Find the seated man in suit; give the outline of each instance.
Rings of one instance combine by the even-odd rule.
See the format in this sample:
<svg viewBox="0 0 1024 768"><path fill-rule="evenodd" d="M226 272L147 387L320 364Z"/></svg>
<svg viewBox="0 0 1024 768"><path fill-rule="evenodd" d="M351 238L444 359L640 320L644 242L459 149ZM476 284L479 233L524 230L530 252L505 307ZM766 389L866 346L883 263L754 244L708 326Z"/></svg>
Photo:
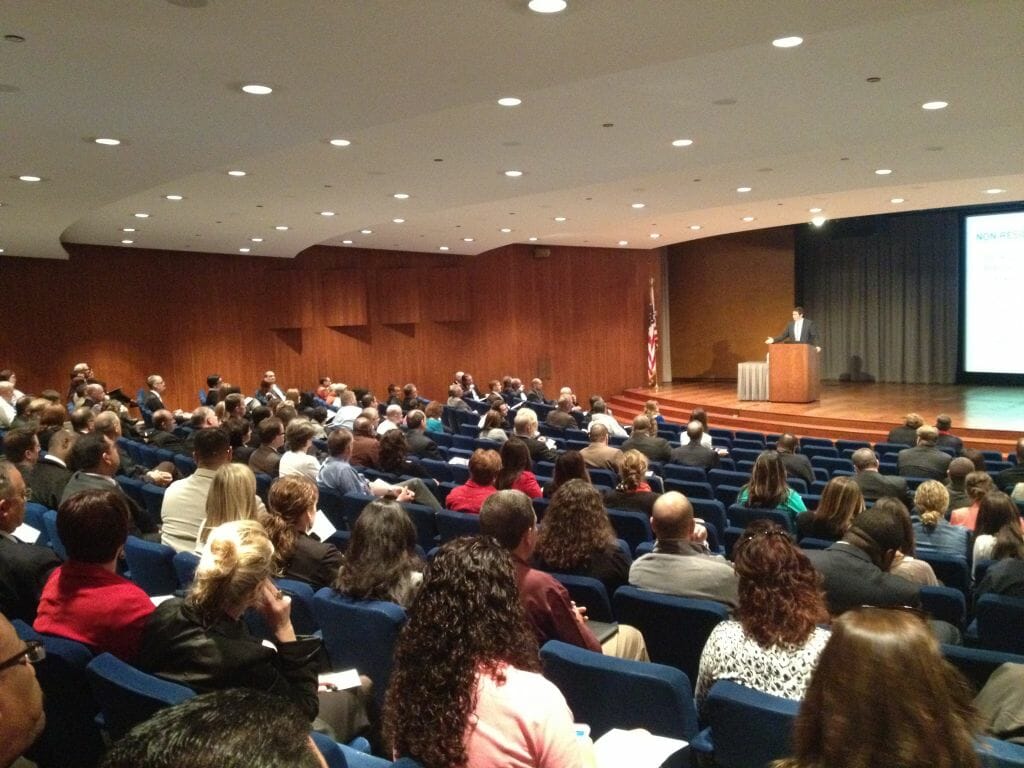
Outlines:
<svg viewBox="0 0 1024 768"><path fill-rule="evenodd" d="M804 311L803 307L798 306L793 309L791 322L787 326L783 333L776 337L766 337L765 344L784 343L792 343L809 344L815 346L817 352L821 351L816 327L813 321L804 318Z"/></svg>
<svg viewBox="0 0 1024 768"><path fill-rule="evenodd" d="M1017 483L1024 482L1024 437L1020 437L1017 441L1015 448L1017 463L1014 465L1000 472L993 478L997 488L1008 493L1012 492Z"/></svg>
<svg viewBox="0 0 1024 768"><path fill-rule="evenodd" d="M40 451L40 446L38 438L34 429L25 427L10 429L3 437L3 451L5 459L15 465L24 476L28 476L39 459Z"/></svg>
<svg viewBox="0 0 1024 768"><path fill-rule="evenodd" d="M94 425L95 431L103 435L114 444L119 454L119 464L117 474L139 479L145 482L164 487L170 484L175 473L173 462L162 462L151 470L136 464L129 453L117 443L118 439L122 437L122 430L121 421L117 414L110 411L104 411L97 416Z"/></svg>
<svg viewBox="0 0 1024 768"><path fill-rule="evenodd" d="M585 463L588 467L603 469L609 469L617 473L623 456L622 449L609 446L609 434L607 428L599 423L591 426L589 434L589 444L579 451Z"/></svg>
<svg viewBox="0 0 1024 768"><path fill-rule="evenodd" d="M688 438L688 442L672 450L670 458L671 463L680 465L700 467L707 470L719 467L719 454L714 450L704 445L702 441L704 434L703 423L696 419L689 422L685 432Z"/></svg>
<svg viewBox="0 0 1024 768"><path fill-rule="evenodd" d="M522 407L517 413L514 420L514 430L515 436L520 438L528 447L532 461L547 461L554 462L557 457L556 451L550 447L538 434L538 419L535 411L527 407Z"/></svg>
<svg viewBox="0 0 1024 768"><path fill-rule="evenodd" d="M814 475L811 463L808 457L798 453L799 443L794 435L786 433L780 436L777 442L776 449L780 456L788 477L797 477L803 479L809 488L814 483Z"/></svg>
<svg viewBox="0 0 1024 768"><path fill-rule="evenodd" d="M900 475L906 477L923 477L941 481L945 478L952 456L936 448L936 441L938 437L938 430L931 426L922 426L917 429L917 443L914 447L902 450L898 455L898 470Z"/></svg>
<svg viewBox="0 0 1024 768"><path fill-rule="evenodd" d="M939 447L945 447L952 448L956 454L960 454L963 450L963 443L962 439L950 433L952 423L951 416L944 414L940 414L936 419L936 428L939 433L935 444Z"/></svg>
<svg viewBox="0 0 1024 768"><path fill-rule="evenodd" d="M548 573L532 568L529 564L537 539L536 517L530 498L520 491L503 489L489 496L480 509L480 534L492 536L511 553L519 590L519 598L540 646L548 640L555 639L593 651L621 658L645 661L649 660L643 637L636 628L619 623L617 633L601 645L587 623L585 610L572 603L565 587Z"/></svg>
<svg viewBox="0 0 1024 768"><path fill-rule="evenodd" d="M901 444L911 446L915 445L917 440L917 429L924 425L923 417L916 413L908 413L904 418L904 422L902 426L892 429L887 436L887 442L893 444Z"/></svg>
<svg viewBox="0 0 1024 768"><path fill-rule="evenodd" d="M692 505L685 495L676 491L670 491L660 496L654 503L651 526L657 540L653 551L635 560L630 568L629 583L637 588L684 597L718 601L734 608L738 605L738 581L731 564L720 556L708 554L702 545L707 533L703 528L697 529Z"/></svg>
<svg viewBox="0 0 1024 768"><path fill-rule="evenodd" d="M49 509L58 509L64 488L73 476L66 463L79 434L61 428L50 436L48 453L38 461L26 479L31 490L33 501L43 505Z"/></svg>
<svg viewBox="0 0 1024 768"><path fill-rule="evenodd" d="M184 440L173 432L175 425L175 418L169 410L161 409L153 412L153 431L149 434L148 441L150 445L176 453L187 454Z"/></svg>
<svg viewBox="0 0 1024 768"><path fill-rule="evenodd" d="M252 453L249 458L248 465L256 473L263 473L275 478L278 474L282 448L285 440L283 421L276 417L268 417L258 423L257 429L260 445Z"/></svg>
<svg viewBox="0 0 1024 768"><path fill-rule="evenodd" d="M162 394L166 388L166 383L160 375L154 374L147 377L147 383L148 391L145 395L141 405L152 413L165 407L164 403L162 399Z"/></svg>
<svg viewBox="0 0 1024 768"><path fill-rule="evenodd" d="M865 500L873 502L885 496L890 496L900 499L909 509L913 509L913 495L909 490L906 480L902 477L882 475L879 471L879 463L876 455L871 448L863 447L853 452L851 459L856 471L854 480L860 489Z"/></svg>
<svg viewBox="0 0 1024 768"><path fill-rule="evenodd" d="M665 462L670 461L672 449L667 440L657 436L657 424L644 414L634 417L631 437L625 441L621 447L623 451L634 449L644 454L650 461Z"/></svg>
<svg viewBox="0 0 1024 768"><path fill-rule="evenodd" d="M571 395L561 395L558 401L556 409L549 412L545 420L546 425L559 429L564 429L569 428L576 429L578 426L576 419L572 416L573 402Z"/></svg>
<svg viewBox="0 0 1024 768"><path fill-rule="evenodd" d="M409 411L406 418L406 438L409 449L409 453L418 457L439 460L443 459L435 442L428 437L426 431L426 418L424 412L418 408Z"/></svg>
<svg viewBox="0 0 1024 768"><path fill-rule="evenodd" d="M22 475L14 465L6 461L0 461L0 612L11 620L20 619L30 623L34 621L41 592L51 571L60 565L60 559L53 550L33 543L21 542L13 533L24 522L26 501L29 494Z"/></svg>
<svg viewBox="0 0 1024 768"><path fill-rule="evenodd" d="M947 472L946 488L949 494L949 503L946 510L947 513L955 509L971 506L972 502L965 488L966 476L975 470L975 464L969 459L963 456L954 458L950 463ZM1024 467L1021 467L1022 478L1024 476ZM996 482L997 488L1003 488Z"/></svg>

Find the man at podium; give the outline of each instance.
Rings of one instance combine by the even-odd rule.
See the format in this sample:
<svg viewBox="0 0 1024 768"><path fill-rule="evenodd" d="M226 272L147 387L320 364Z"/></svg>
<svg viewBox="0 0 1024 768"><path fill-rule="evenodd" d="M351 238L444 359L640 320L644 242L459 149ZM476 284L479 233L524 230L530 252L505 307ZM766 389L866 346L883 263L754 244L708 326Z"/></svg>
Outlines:
<svg viewBox="0 0 1024 768"><path fill-rule="evenodd" d="M787 326L783 333L776 337L769 337L765 339L765 344L784 343L810 344L814 346L817 352L821 351L816 327L814 322L804 317L804 309L798 305L792 312L792 320Z"/></svg>

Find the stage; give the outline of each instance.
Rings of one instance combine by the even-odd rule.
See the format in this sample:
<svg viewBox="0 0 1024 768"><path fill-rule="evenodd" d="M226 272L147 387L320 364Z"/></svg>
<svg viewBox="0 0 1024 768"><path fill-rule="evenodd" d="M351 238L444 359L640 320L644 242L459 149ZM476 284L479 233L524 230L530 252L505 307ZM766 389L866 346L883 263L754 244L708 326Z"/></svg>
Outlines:
<svg viewBox="0 0 1024 768"><path fill-rule="evenodd" d="M1017 438L1024 435L1024 388L1013 387L822 382L820 401L805 404L738 401L736 381L690 381L627 390L608 401L619 421L626 421L642 410L644 401L655 398L666 420L683 424L694 407L703 407L709 413L709 426L724 428L770 432L792 432L797 435L884 441L890 429L902 423L903 416L909 412L918 412L928 424L933 424L937 414L946 413L952 418L954 434L960 436L969 447L1013 452Z"/></svg>

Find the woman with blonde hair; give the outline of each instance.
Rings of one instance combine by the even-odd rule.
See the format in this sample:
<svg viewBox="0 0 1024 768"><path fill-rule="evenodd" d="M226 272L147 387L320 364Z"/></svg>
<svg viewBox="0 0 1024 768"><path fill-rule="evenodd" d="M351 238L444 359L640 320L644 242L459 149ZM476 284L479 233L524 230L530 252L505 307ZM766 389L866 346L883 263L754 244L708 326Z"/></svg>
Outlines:
<svg viewBox="0 0 1024 768"><path fill-rule="evenodd" d="M620 481L615 489L606 493L604 498L605 508L632 510L638 510L650 516L659 494L652 491L647 481L648 460L644 454L634 449L624 451L619 468Z"/></svg>
<svg viewBox="0 0 1024 768"><path fill-rule="evenodd" d="M831 479L825 487L821 500L815 510L802 512L795 518L799 538L814 538L837 541L843 537L857 514L864 510L865 506L863 495L857 483L850 477L840 476Z"/></svg>
<svg viewBox="0 0 1024 768"><path fill-rule="evenodd" d="M919 519L912 524L917 548L928 551L946 552L967 557L971 536L970 531L965 527L952 525L945 520L945 511L949 505L950 495L945 485L935 480L927 480L918 487L914 496L915 506Z"/></svg>
<svg viewBox="0 0 1024 768"><path fill-rule="evenodd" d="M833 622L831 638L821 655L796 720L793 736L794 757L776 763L774 768L877 768L966 768L978 765L974 742L979 727L968 684L943 657L938 642L923 617L909 610L862 607L845 612Z"/></svg>
<svg viewBox="0 0 1024 768"><path fill-rule="evenodd" d="M278 479L271 487L269 495L269 510L260 518L275 549L274 556L276 575L310 584L314 590L334 584L343 556L333 545L322 542L309 535L315 516L319 493L316 484L308 478L300 475L289 475Z"/></svg>
<svg viewBox="0 0 1024 768"><path fill-rule="evenodd" d="M645 402L644 409L644 414L649 418L652 423L655 423L660 426L666 424L664 417L660 414L659 405L656 400L649 400Z"/></svg>
<svg viewBox="0 0 1024 768"><path fill-rule="evenodd" d="M195 548L197 554L201 552L211 530L227 522L236 520L257 519L262 504L256 495L256 482L254 473L249 467L241 464L230 463L220 467L216 472L207 497L206 506L206 517L200 525Z"/></svg>

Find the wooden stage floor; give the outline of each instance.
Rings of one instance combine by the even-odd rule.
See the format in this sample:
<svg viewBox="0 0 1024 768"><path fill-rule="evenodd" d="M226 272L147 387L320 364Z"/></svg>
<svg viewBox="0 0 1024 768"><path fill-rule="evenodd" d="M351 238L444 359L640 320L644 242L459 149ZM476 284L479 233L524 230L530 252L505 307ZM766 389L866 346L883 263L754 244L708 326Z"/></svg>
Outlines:
<svg viewBox="0 0 1024 768"><path fill-rule="evenodd" d="M658 399L663 414L671 421L683 421L693 407L702 406L709 412L711 426L733 429L758 429L762 431L792 431L799 435L820 435L855 439L859 435L874 442L882 440L891 428L902 423L902 417L909 412L918 412L929 425L939 413L949 414L953 421L953 432L961 436L969 446L1010 450L1018 437L1024 436L1024 388L1012 387L822 382L820 401L805 404L738 401L736 382L683 382L628 390L610 401L620 419L634 416L646 399Z"/></svg>

